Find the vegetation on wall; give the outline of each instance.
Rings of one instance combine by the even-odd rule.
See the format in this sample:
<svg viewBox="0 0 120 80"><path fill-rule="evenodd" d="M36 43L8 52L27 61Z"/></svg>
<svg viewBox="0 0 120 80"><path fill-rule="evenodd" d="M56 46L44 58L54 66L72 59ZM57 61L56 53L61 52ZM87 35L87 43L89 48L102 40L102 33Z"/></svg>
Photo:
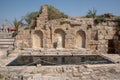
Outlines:
<svg viewBox="0 0 120 80"><path fill-rule="evenodd" d="M117 22L119 27L120 27L120 18L118 18L113 21L116 22Z"/></svg>
<svg viewBox="0 0 120 80"><path fill-rule="evenodd" d="M117 23L119 28L120 28L120 18L117 18L113 20L111 19L116 17L116 16L110 13L105 13L105 14L98 16L96 16L95 20L94 18L94 23L97 24L104 22L111 21L116 22ZM110 19L112 20L109 20Z"/></svg>
<svg viewBox="0 0 120 80"><path fill-rule="evenodd" d="M39 14L39 12L35 11L36 12L32 12L25 15L24 18L28 25L29 24L32 22L33 19L34 21Z"/></svg>
<svg viewBox="0 0 120 80"><path fill-rule="evenodd" d="M107 18L111 18L115 16L111 13L106 13L104 14L97 17Z"/></svg>
<svg viewBox="0 0 120 80"><path fill-rule="evenodd" d="M97 10L93 9L94 10L89 10L86 16L88 18L95 18L96 16L96 14Z"/></svg>
<svg viewBox="0 0 120 80"><path fill-rule="evenodd" d="M96 25L103 22L106 22L106 19L102 17L97 17L99 18L95 18L94 21L94 22Z"/></svg>
<svg viewBox="0 0 120 80"><path fill-rule="evenodd" d="M107 13L100 15L96 15L97 10L93 9L91 11L90 9L85 17L88 18L93 18L94 20L95 25L99 24L100 23L107 22L109 20L106 20L114 17L116 16L111 13ZM119 27L120 25L120 18L113 21L116 22L117 22Z"/></svg>
<svg viewBox="0 0 120 80"><path fill-rule="evenodd" d="M48 20L56 19L63 18L68 18L68 15L65 14L54 7L50 5L46 5L48 8ZM35 20L38 15L39 17L39 13L40 15L42 11L42 7L39 12L37 11L29 13L24 16L24 18L28 25L29 24L33 21L31 20Z"/></svg>
<svg viewBox="0 0 120 80"><path fill-rule="evenodd" d="M46 5L48 8L48 20L56 19L63 18L68 18L68 15L65 14L54 7L50 5Z"/></svg>

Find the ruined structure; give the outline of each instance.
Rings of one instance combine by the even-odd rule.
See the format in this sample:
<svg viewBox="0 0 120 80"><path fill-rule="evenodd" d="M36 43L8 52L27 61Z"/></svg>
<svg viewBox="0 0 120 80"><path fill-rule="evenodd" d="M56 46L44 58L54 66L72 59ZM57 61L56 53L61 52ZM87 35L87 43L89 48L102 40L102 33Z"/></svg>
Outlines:
<svg viewBox="0 0 120 80"><path fill-rule="evenodd" d="M31 28L29 29L25 29L21 28L18 34L15 38L15 43L13 38L12 40L4 39L0 40L3 46L3 40L5 44L5 45L9 43L12 46L14 41L14 50L0 50L0 80L54 80L120 80L120 55L118 54L106 54L109 53L119 53L120 51L120 30L118 22L115 20L119 17L109 16L109 18L105 18L107 22L95 22L95 19L91 18L82 17L70 18L72 17L50 20L48 18L48 11L47 6L42 6L42 10L38 17L34 20L32 22L29 27Z"/></svg>
<svg viewBox="0 0 120 80"><path fill-rule="evenodd" d="M63 50L67 49L78 50L87 49L85 50L90 50L96 53L115 53L117 50L117 53L119 49L118 46L119 46L117 43L117 49L114 42L116 42L116 39L119 43L118 38L119 32L117 29L118 26L116 22L112 21L117 18L114 17L107 19L107 22L104 22L96 24L95 23L93 18L82 18L82 17L63 19L65 18L60 19L50 20L48 20L48 17L47 6L42 6L42 11L40 15L39 13L39 17L37 17L36 21L34 21L36 26L34 27L32 26L33 24L30 25L31 29L29 30L21 30L17 37L16 36L15 48L23 49L28 48L41 49L43 50L48 49Z"/></svg>

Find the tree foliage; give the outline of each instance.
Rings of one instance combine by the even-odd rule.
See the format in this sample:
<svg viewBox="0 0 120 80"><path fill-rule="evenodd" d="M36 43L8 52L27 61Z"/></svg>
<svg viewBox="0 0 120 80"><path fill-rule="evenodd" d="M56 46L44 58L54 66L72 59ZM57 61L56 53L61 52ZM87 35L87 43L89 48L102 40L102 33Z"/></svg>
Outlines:
<svg viewBox="0 0 120 80"><path fill-rule="evenodd" d="M63 18L68 18L68 15L65 14L54 7L50 5L46 5L48 8L48 20L56 19Z"/></svg>
<svg viewBox="0 0 120 80"><path fill-rule="evenodd" d="M14 22L13 20L13 24L14 26L16 31L18 31L20 25L22 25L22 20L18 20L15 18Z"/></svg>
<svg viewBox="0 0 120 80"><path fill-rule="evenodd" d="M12 37L14 37L18 34L18 30L20 26L20 25L24 24L22 22L22 18L21 20L17 20L16 17L13 22L14 28L15 26L15 31L12 35Z"/></svg>
<svg viewBox="0 0 120 80"><path fill-rule="evenodd" d="M50 5L45 5L47 6L48 16L48 20L56 19L63 18L68 18L68 15L64 14L64 13L59 11L59 10L54 7ZM39 12L37 11L26 14L26 16L24 16L25 21L29 24L30 24L32 20L35 20L38 15L39 17L39 13L40 15L42 11L42 7L41 10Z"/></svg>
<svg viewBox="0 0 120 80"><path fill-rule="evenodd" d="M94 8L93 10L89 10L86 16L88 18L95 18L96 16L96 12L97 12Z"/></svg>
<svg viewBox="0 0 120 80"><path fill-rule="evenodd" d="M30 24L33 19L34 21L39 14L39 12L35 11L37 12L33 12L26 14L26 16L24 18L27 23Z"/></svg>

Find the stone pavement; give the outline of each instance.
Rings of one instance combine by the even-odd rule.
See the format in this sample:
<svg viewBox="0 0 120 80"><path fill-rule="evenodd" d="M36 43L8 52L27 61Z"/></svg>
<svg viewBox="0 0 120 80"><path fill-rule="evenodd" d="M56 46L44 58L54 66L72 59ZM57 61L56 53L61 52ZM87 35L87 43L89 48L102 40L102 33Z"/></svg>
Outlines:
<svg viewBox="0 0 120 80"><path fill-rule="evenodd" d="M100 54L103 56L117 63L120 63L120 54Z"/></svg>
<svg viewBox="0 0 120 80"><path fill-rule="evenodd" d="M4 79L3 80L7 77L10 77L14 79L15 80L120 80L120 63L118 63L119 60L120 62L120 56L117 54L100 54L110 60L115 61L113 62L117 62L115 64L97 64L91 65L87 64L81 65L66 65L50 66L41 66L40 64L36 66L5 66L5 65L13 60L18 56L20 55L21 51L14 51L13 54L8 55L8 57L5 55L8 53L4 53L7 51L1 51L0 54L1 54L0 57L0 74L4 75Z"/></svg>
<svg viewBox="0 0 120 80"><path fill-rule="evenodd" d="M99 64L97 65L69 65L53 66L22 66L6 67L0 67L0 73L10 76L17 80L120 80L120 64L105 64L99 65Z"/></svg>
<svg viewBox="0 0 120 80"><path fill-rule="evenodd" d="M68 65L64 66L55 66L49 67L51 66L45 67L46 66L42 67L41 68L39 72L39 69L37 70L40 75L41 73L41 79L44 80L119 80L120 78L120 69L119 67L120 65L111 65L113 66L106 65L101 67L99 64L99 66L95 66L91 65L91 67L89 64L89 67L87 67L84 65L81 66L77 65Z"/></svg>

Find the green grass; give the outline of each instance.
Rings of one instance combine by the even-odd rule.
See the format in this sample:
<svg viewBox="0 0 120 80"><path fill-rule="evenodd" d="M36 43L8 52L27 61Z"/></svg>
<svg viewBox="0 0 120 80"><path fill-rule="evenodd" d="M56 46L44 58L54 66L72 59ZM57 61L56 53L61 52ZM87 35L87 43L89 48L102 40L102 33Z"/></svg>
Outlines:
<svg viewBox="0 0 120 80"><path fill-rule="evenodd" d="M0 79L3 79L4 77L1 73L0 75Z"/></svg>

